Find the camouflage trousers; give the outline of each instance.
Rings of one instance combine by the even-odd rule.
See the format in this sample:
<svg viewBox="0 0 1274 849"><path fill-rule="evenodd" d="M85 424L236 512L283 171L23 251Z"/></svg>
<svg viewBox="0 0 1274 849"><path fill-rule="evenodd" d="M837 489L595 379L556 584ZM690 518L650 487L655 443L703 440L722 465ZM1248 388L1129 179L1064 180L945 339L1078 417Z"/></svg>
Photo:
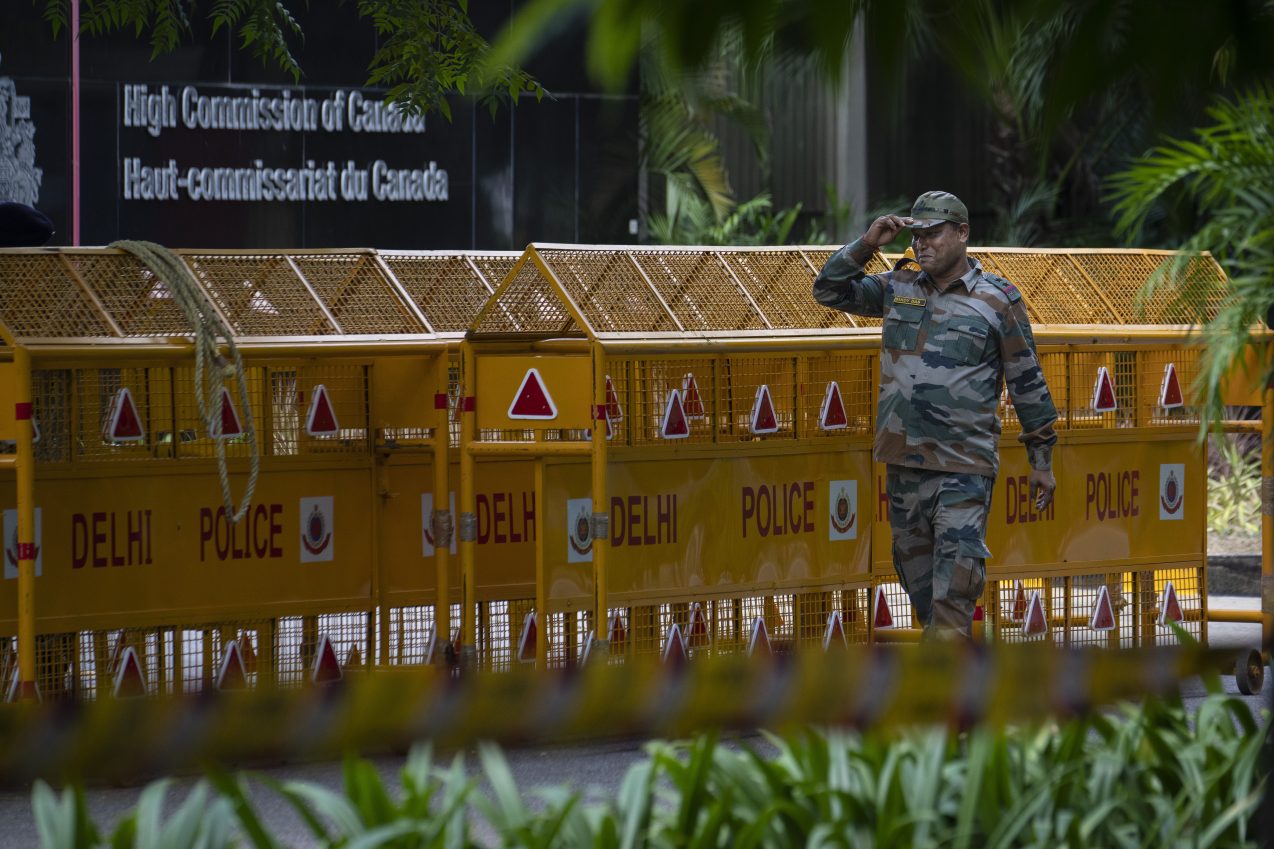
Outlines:
<svg viewBox="0 0 1274 849"><path fill-rule="evenodd" d="M894 567L928 637L970 636L975 604L985 585L985 558L991 556L985 544L985 531L994 479L976 474L947 473L889 465L886 472Z"/></svg>

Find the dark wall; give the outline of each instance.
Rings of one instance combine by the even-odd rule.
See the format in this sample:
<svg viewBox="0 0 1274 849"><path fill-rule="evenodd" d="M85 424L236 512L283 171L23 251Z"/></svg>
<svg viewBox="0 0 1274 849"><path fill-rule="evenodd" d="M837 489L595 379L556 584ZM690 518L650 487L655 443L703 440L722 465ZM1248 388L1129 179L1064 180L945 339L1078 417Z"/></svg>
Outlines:
<svg viewBox="0 0 1274 849"><path fill-rule="evenodd" d="M954 192L969 207L973 244L989 232L993 219L990 172L993 165L988 147L991 136L991 117L977 99L968 92L957 73L935 58L911 63L912 73L900 79L885 77L868 41L867 50L868 83L868 195L872 206L899 201L908 209L918 195L931 189ZM924 67L924 74L913 71Z"/></svg>
<svg viewBox="0 0 1274 849"><path fill-rule="evenodd" d="M505 104L494 117L469 98L452 99L452 121L430 114L421 131L399 132L352 128L351 100L378 101L385 92L362 87L378 40L370 24L358 18L353 3L297 5L306 36L294 52L306 74L299 81L237 49L228 33L209 34L151 62L149 45L127 36L83 37L80 60L81 244L103 244L122 237L148 239L178 247L236 248L365 246L418 249L519 249L530 241L628 242L637 210L637 106L635 96L604 97L587 86L582 68L583 42L578 27L567 29L527 67L550 93L540 102L525 96L516 107ZM0 125L0 194L17 192L5 171L24 170L15 141L19 122L34 130L35 166L40 169L37 205L56 221L56 244L70 244L72 229L72 98L70 42L65 33L55 40L36 5L5 1L0 7L0 96L30 104L29 116ZM226 100L258 123L256 128L196 126L200 105L215 112ZM513 2L474 4L475 21L484 32L495 34L515 7ZM261 126L262 114L276 122L278 109L311 111L301 126ZM137 102L157 109L160 127L132 120Z"/></svg>

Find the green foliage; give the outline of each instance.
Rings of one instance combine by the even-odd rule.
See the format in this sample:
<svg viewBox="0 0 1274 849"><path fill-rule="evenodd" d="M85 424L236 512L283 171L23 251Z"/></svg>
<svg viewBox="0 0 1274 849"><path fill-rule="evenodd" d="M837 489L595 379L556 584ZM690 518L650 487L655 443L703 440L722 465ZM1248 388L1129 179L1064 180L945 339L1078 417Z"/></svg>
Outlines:
<svg viewBox="0 0 1274 849"><path fill-rule="evenodd" d="M1250 535L1258 534L1261 526L1260 509L1260 490L1261 472L1259 454L1245 452L1235 440L1223 436L1219 442L1218 457L1209 470L1208 483L1208 512L1207 521L1209 534L1223 535L1236 533Z"/></svg>
<svg viewBox="0 0 1274 849"><path fill-rule="evenodd" d="M1213 692L1191 716L1178 704L1152 703L1055 725L1018 729L980 728L960 735L941 728L866 734L806 729L756 747L722 745L710 734L684 744L651 742L645 759L632 766L614 797L585 804L576 790L550 789L528 804L498 749L481 745L478 755L489 790L481 792L458 755L446 769L435 765L427 747L414 750L402 771L401 790L391 794L371 763L351 758L346 762L343 794L304 783L265 782L288 800L322 847L473 847L474 814L484 819L498 845L513 847L592 846L608 849L719 847L738 849L799 846L954 847L1154 846L1199 848L1256 846L1248 824L1260 801L1269 765L1259 759L1268 726L1259 727L1243 700ZM278 846L253 813L245 779L214 775L220 798L208 805L200 785L166 821L160 814L166 781L150 786L110 842L112 846L223 846L240 831L259 849ZM101 845L78 788L56 795L37 783L33 801L45 849Z"/></svg>
<svg viewBox="0 0 1274 849"><path fill-rule="evenodd" d="M544 95L544 89L525 72L508 65L487 64L489 45L476 30L468 15L468 0L358 0L359 15L372 20L381 38L380 46L371 63L368 85L389 86L388 98L415 113L439 112L450 121L451 113L447 95L476 95L493 115L502 101L515 103L522 93L532 93L539 101Z"/></svg>
<svg viewBox="0 0 1274 849"><path fill-rule="evenodd" d="M196 784L180 805L165 819L163 812L170 780L166 779L152 783L144 789L135 808L122 819L104 844L101 834L89 817L83 791L79 786L65 789L59 797L42 781L36 782L33 793L33 806L41 848L46 849L88 849L105 845L118 849L225 849L238 846L238 822L230 800L223 797L209 800L209 787L203 782Z"/></svg>
<svg viewBox="0 0 1274 849"><path fill-rule="evenodd" d="M793 243L792 234L802 207L798 204L785 210L773 211L769 193L762 193L740 204L718 221L707 204L692 194L684 195L674 215L651 215L647 220L648 237L653 244L664 244L717 246L734 245L777 245ZM811 224L807 235L801 244L824 244L828 238L816 222Z"/></svg>
<svg viewBox="0 0 1274 849"><path fill-rule="evenodd" d="M450 119L449 95L474 95L494 113L501 102L514 102L525 92L541 99L545 91L532 77L514 66L488 61L490 46L476 30L468 14L468 0L357 0L358 14L372 23L380 37L380 46L370 63L368 85L389 87L388 98L412 113L437 112ZM265 63L275 64L299 82L304 72L288 43L302 39L302 28L290 10L297 0L214 0L205 18L213 37L223 28L238 35L240 46ZM130 29L137 38L146 37L152 48L151 59L172 51L196 35L198 0L84 0L80 14L81 31L93 36ZM69 0L44 0L44 15L55 35L69 25Z"/></svg>
<svg viewBox="0 0 1274 849"><path fill-rule="evenodd" d="M1201 222L1196 231L1180 248L1186 254L1166 263L1146 285L1143 300L1166 291L1204 327L1200 370L1194 386L1206 412L1199 437L1204 438L1210 423L1223 420L1224 381L1235 363L1242 361L1254 329L1274 302L1274 157L1274 87L1256 87L1233 99L1218 99L1208 111L1212 125L1196 130L1194 139L1169 139L1110 179L1119 231L1131 242L1139 241L1152 218L1169 208L1188 205ZM1188 254L1209 250L1227 272L1228 283L1199 271L1191 272ZM1261 381L1274 376L1274 360L1266 359ZM1214 316L1208 316L1209 307L1219 299L1221 305Z"/></svg>

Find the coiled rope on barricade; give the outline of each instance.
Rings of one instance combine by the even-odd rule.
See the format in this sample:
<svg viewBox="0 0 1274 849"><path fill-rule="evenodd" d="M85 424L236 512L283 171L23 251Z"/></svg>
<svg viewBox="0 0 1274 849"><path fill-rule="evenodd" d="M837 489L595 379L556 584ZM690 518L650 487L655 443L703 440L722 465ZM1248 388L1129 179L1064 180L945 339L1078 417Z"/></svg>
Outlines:
<svg viewBox="0 0 1274 849"><path fill-rule="evenodd" d="M166 286L191 326L195 345L195 394L199 415L207 433L214 439L222 497L229 521L235 524L248 513L258 477L260 464L255 425L245 377L245 369L231 329L213 306L202 288L181 257L171 250L153 242L137 240L119 240L109 245L135 257ZM244 432L249 443L250 471L241 506L236 511L231 491L222 430L222 397L225 380L232 377L236 380L241 408L244 412ZM231 358L228 362L220 353L219 340L224 340Z"/></svg>

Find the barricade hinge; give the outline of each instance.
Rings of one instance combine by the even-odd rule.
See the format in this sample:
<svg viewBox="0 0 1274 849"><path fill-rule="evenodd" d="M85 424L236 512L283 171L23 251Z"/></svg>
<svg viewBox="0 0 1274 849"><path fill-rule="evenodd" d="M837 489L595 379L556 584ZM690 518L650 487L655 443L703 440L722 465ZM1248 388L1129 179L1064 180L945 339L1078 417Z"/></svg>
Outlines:
<svg viewBox="0 0 1274 849"><path fill-rule="evenodd" d="M477 521L476 514L472 512L461 512L459 516L459 540L462 542L475 542L477 539Z"/></svg>
<svg viewBox="0 0 1274 849"><path fill-rule="evenodd" d="M591 519L591 527L592 539L597 540L604 540L609 539L609 513L602 512L600 513L593 513Z"/></svg>
<svg viewBox="0 0 1274 849"><path fill-rule="evenodd" d="M432 520L432 528L436 547L449 549L454 529L453 517L450 510L434 510Z"/></svg>

